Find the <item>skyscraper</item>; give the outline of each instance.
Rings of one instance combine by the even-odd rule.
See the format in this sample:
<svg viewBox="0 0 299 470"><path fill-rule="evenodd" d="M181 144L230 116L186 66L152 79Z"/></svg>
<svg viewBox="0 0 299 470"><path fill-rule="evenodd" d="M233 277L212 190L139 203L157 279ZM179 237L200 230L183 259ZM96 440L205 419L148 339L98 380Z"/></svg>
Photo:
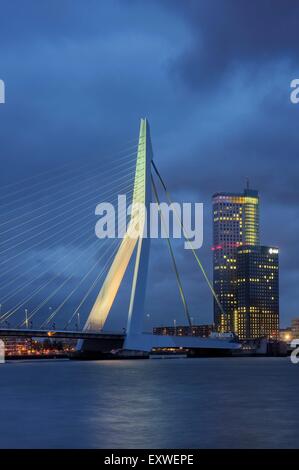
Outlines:
<svg viewBox="0 0 299 470"><path fill-rule="evenodd" d="M237 249L237 265L236 292L237 306L234 318L234 331L240 339L254 339L262 337L266 337L269 339L278 339L279 333L279 278L278 249L273 247L263 246L244 246Z"/></svg>
<svg viewBox="0 0 299 470"><path fill-rule="evenodd" d="M223 308L223 313L214 300L214 320L216 328L220 332L235 331L234 321L237 308L237 248L244 245L259 246L259 197L257 191L246 188L243 193L217 193L213 195L213 271L214 289Z"/></svg>

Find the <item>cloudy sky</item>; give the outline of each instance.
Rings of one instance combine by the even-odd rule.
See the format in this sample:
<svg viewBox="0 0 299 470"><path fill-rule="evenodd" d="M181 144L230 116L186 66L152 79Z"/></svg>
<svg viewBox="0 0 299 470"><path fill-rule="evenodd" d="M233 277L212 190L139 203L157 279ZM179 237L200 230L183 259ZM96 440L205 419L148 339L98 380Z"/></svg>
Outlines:
<svg viewBox="0 0 299 470"><path fill-rule="evenodd" d="M199 254L208 272L212 276L211 233L211 195L218 191L242 191L247 176L252 186L261 192L261 238L263 243L280 247L281 323L285 327L293 316L298 316L297 293L299 276L297 250L298 216L298 191L299 107L290 102L290 81L299 77L298 60L298 36L299 4L291 0L212 0L155 0L148 2L131 0L0 0L0 77L6 83L6 104L0 106L1 216L0 274L2 285L10 281L11 297L2 306L2 312L21 304L19 314L26 306L31 312L47 299L49 291L42 289L26 302L33 290L38 290L40 282L49 279L49 289L60 285L73 273L67 292L63 289L41 307L45 315L60 304L92 264L102 249L99 245L89 261L89 245L77 244L69 227L70 238L67 242L58 238L59 206L63 197L104 185L106 176L101 169L91 184L89 168L102 164L106 169L108 160L118 165L118 154L137 138L140 117L147 116L150 121L155 160L176 200L204 202L204 245ZM150 324L184 321L166 247L155 242L152 248L147 309ZM189 252L178 248L178 261L192 316L196 322L212 322L212 299L208 289ZM120 293L113 323L122 325L127 307L127 279L124 292ZM66 319L85 293L82 285L61 310ZM47 219L54 232L53 244L46 243ZM72 206L80 224L82 215L75 200ZM92 235L95 220L93 215L85 236ZM60 193L52 181L60 176ZM39 213L39 204L53 211ZM0 297L7 297L7 288L1 288ZM88 312L88 301L82 309L82 316ZM36 229L30 224L34 214ZM78 260L75 268L69 263ZM51 275L57 276L51 285ZM18 293L12 289L23 287Z"/></svg>

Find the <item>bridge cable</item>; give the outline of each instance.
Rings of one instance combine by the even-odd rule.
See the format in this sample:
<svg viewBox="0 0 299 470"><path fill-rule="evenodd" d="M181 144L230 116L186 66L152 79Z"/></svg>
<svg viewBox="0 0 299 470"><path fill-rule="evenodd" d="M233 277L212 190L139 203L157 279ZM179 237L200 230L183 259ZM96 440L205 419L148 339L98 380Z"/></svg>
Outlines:
<svg viewBox="0 0 299 470"><path fill-rule="evenodd" d="M18 303L7 312L0 317L0 321L6 320L15 313L30 300L43 289L48 285L53 282L61 276L59 275L55 275L48 281L37 289L28 297L24 300ZM84 251L80 256L71 260L72 261L68 263L63 267L67 268L75 262L77 263L79 257L79 260L84 254L86 260L90 258L88 257L87 259ZM56 294L66 283L66 282L72 279L74 275L70 275L55 291ZM96 246L100 240L96 239L92 245L92 246ZM47 299L47 301L54 296L53 292ZM104 242L105 245L108 240L107 238ZM28 319L29 321L32 317L32 314ZM95 255L92 253L92 257ZM111 219L112 215L108 220ZM108 252L109 246L107 250ZM47 302L43 303L43 305ZM124 217L121 218L124 219Z"/></svg>
<svg viewBox="0 0 299 470"><path fill-rule="evenodd" d="M5 259L4 261L0 262L0 266L10 261L27 252L32 250L41 245L46 241L50 240L54 236L56 235L54 242L47 245L47 250L50 246L57 245L57 241L62 241L65 237L75 233L79 230L82 230L82 226L70 231L70 228L74 226L77 227L77 219L75 222L70 224L57 232L53 236L53 234L32 245L32 246L17 253L17 254ZM18 263L11 268L7 269L4 273L0 274L0 277L4 276L13 271L19 266L26 262L24 258L20 263ZM89 213L85 216L80 218L80 223L84 220L90 219L90 215ZM57 238L57 235L65 232L66 230L67 234ZM131 190L129 194L127 191L127 196L135 190ZM89 227L89 222L88 225Z"/></svg>
<svg viewBox="0 0 299 470"><path fill-rule="evenodd" d="M10 317L13 314L23 305L24 305L24 302L22 302L22 303L14 307L13 309L1 316L1 320L5 318L6 319ZM59 309L63 306L68 298L77 290L79 286L77 286L71 293L59 308L55 310L54 314L52 315L54 316L58 313ZM39 288L39 289L34 291L34 294L28 299L27 297L25 301L26 302L35 295L42 289L46 286L44 285ZM79 285L82 284L82 283L86 277L87 276L93 271L91 269L84 277L80 282ZM14 258L24 253L24 251L28 251L29 250L24 250L12 257ZM56 217L52 218L48 220L48 222L52 220L58 218ZM63 216L68 211L64 211L61 215ZM39 308L37 307L38 308L34 310L36 314ZM29 249L30 250L34 249L33 248L32 245ZM34 246L39 245L42 243L40 242ZM21 290L26 287L24 286L23 285L22 289L18 289ZM46 240L50 238L53 238L51 237L47 237ZM3 264L8 261L7 259L4 263L0 263ZM55 224L54 227L58 225L60 224ZM32 318L33 314L29 317ZM28 238L31 239L35 237L33 237ZM38 276L39 279L42 276ZM30 285L32 282L33 281L30 281ZM6 298L6 302L8 299L9 298ZM67 219L64 219L64 223L65 221ZM53 280L52 278L50 282L51 282ZM3 251L7 251L9 250L5 250ZM61 233L61 230L60 232L57 233ZM133 192L133 190L130 191ZM28 223L28 222L29 221L25 222ZM25 225L23 224L22 224L20 225ZM29 231L28 229L27 233ZM46 231L41 232L42 233ZM47 283L48 285L49 283L49 282ZM28 285L28 284L29 283L25 284ZM123 179L122 177L121 179ZM134 189L136 189L135 187ZM36 228L35 226L34 228ZM28 241L27 239L26 241ZM45 241L44 239L43 241ZM114 182L115 184L115 181ZM104 186L105 188L105 185ZM40 236L40 233L39 234ZM44 306L44 303L43 304Z"/></svg>
<svg viewBox="0 0 299 470"><path fill-rule="evenodd" d="M59 171L59 174L52 177L47 180L38 181L37 183L33 184L31 183L26 186L22 186L22 188L17 190L18 191L9 192L6 190L4 195L1 195L1 199L10 198L15 195L23 192L29 189L31 190L37 186L44 186L49 182L51 182L61 178L63 178L62 184L64 183L65 177L64 173L61 173L61 169L55 167L54 171L56 172ZM115 162L119 164L119 161L129 157L136 157L136 153L138 149L138 144L135 145L111 155L107 155L102 158L106 159L110 159L109 160L120 153L129 152L119 156L121 157ZM78 177L80 178L82 175L82 171L87 165L88 169L88 173L95 170L93 169L90 170L91 162L84 162L84 163L73 168L71 170L67 169L67 175L73 173L77 173L79 170L79 175L75 175L72 179ZM22 179L13 184L15 184L19 186L23 184L24 180ZM43 171L40 175L36 175L28 179L38 177L43 174ZM109 170L105 170L108 172L113 171L113 168L109 167ZM6 203L1 206L5 206L12 203L11 201L10 203ZM6 185L5 185L0 188L1 190L5 189ZM98 167L99 163L98 161L94 167ZM52 172L52 169L45 172L45 173ZM62 167L69 166L69 163L68 163ZM50 185L46 187L51 187Z"/></svg>
<svg viewBox="0 0 299 470"><path fill-rule="evenodd" d="M80 193L84 192L84 194L75 198L60 206L59 210L63 207L73 204L77 201L82 200L82 199L87 201L81 203L76 206L76 211L80 207L90 203L94 201L100 197L99 190L98 188L94 188L91 190L86 192L84 187L84 190L81 189L79 192ZM46 224L47 224L48 226L49 222L61 217L70 212L74 213L74 207L70 207L70 208L52 217L48 218L44 221L25 230L21 234L17 234L11 237L11 235L8 240L0 242L0 247L6 243L11 241ZM45 217L45 213L41 214L41 215L17 225L17 228L26 225L34 220L41 217ZM124 175L113 182L118 181L125 180L126 184L126 189L128 186L127 181L129 176L134 176L134 174L130 173ZM15 244L14 246L1 251L0 250L0 254L1 254L20 245L21 244L26 242L26 239L23 242ZM16 226L1 232L1 235L16 229ZM47 212L47 215L52 212L58 210L55 208ZM40 236L39 235L44 232L39 232L32 237ZM91 200L90 197L93 193L95 195ZM115 188L112 192L112 194L115 194ZM102 188L107 186L108 185L103 185ZM111 181L110 185L111 187L112 183ZM99 175L94 175L97 177ZM63 219L64 224L65 219ZM109 197L109 191L108 194Z"/></svg>
<svg viewBox="0 0 299 470"><path fill-rule="evenodd" d="M102 277L106 270L109 265L112 258L114 256L118 249L118 244L106 262L102 270L96 278L83 297L68 321L65 325L66 330L68 326L72 321L73 319L77 314L82 306L83 305L90 294L94 289L97 283L101 277Z"/></svg>
<svg viewBox="0 0 299 470"><path fill-rule="evenodd" d="M59 312L65 304L70 298L77 290L78 288L87 278L94 270L98 265L99 261L99 260L103 258L101 256L92 267L84 276L77 285L66 297L63 301L48 318L48 319L43 322L40 327L41 329L49 323ZM119 245L119 240L115 239L117 240L114 240L113 244L117 244L114 242L118 242Z"/></svg>
<svg viewBox="0 0 299 470"><path fill-rule="evenodd" d="M34 213L39 212L52 205L69 198L76 194L79 194L86 189L83 186L82 188L73 192L65 194L57 199L54 200L41 205L38 207L29 211L25 211L20 215L10 218L4 222L0 223L0 227L4 226L24 217ZM136 162L132 161L132 166L131 164L128 168L124 168L118 171L129 170L127 175L130 175L131 169L134 176L134 168L136 168ZM24 225L45 215L44 214L40 214L28 220L28 219L18 226ZM84 185L88 181L90 181L99 176L94 174L90 177L84 179ZM1 232L1 236L2 235L7 232L15 229L15 227L12 227ZM16 209L12 211L4 213L6 217L10 212L14 212ZM47 213L51 212L57 208L55 206L54 208L47 212ZM102 178L103 173L99 174ZM65 204L68 204L73 201L70 201ZM18 206L17 210L21 209ZM65 192L65 185L64 190Z"/></svg>
<svg viewBox="0 0 299 470"><path fill-rule="evenodd" d="M172 246L169 237L166 237L166 239L174 270L177 282L180 295L183 305L186 318L190 327L192 326L192 324L187 303L186 298L184 294L182 283L180 277L175 258ZM152 174L151 176L152 186L157 204L158 204L161 223L163 224L166 234L166 226L164 218L160 207L160 203L157 191L154 180Z"/></svg>
<svg viewBox="0 0 299 470"><path fill-rule="evenodd" d="M9 292L3 297L1 295L1 305L5 304L8 300L15 296L16 294L35 282L39 279L43 277L48 272L47 268L46 270L41 272L38 276L27 281L23 284L16 290L14 289ZM72 240L67 244L63 246L64 251L68 246L71 246L78 240L83 237L84 237L83 243L76 244L76 248L85 246L90 240L94 238L94 233L86 239L84 234L82 234L80 229L79 237L72 238ZM23 277L24 273L21 273L19 276L15 277L9 282L1 286L1 290L6 289L10 285L15 283L15 281L21 277ZM58 259L55 263L51 265L51 269L52 268L61 262L68 254L67 252L65 255ZM27 275L27 273L37 268L33 265L29 270L25 271ZM55 251L51 256L56 255ZM48 260L49 257L45 258ZM49 247L46 248L49 249Z"/></svg>
<svg viewBox="0 0 299 470"><path fill-rule="evenodd" d="M205 279L222 314L225 315L225 313L217 295L211 283L201 262L190 240L187 236L182 221L178 215L176 210L174 208L174 212L179 223L180 223L183 233L184 238L190 247L191 250L197 263L200 268ZM169 203L172 204L172 200L165 184L153 160L152 159L152 164L156 174L157 174L158 178L159 179L164 190Z"/></svg>
<svg viewBox="0 0 299 470"><path fill-rule="evenodd" d="M34 291L28 298L28 296L5 314L7 315L3 318L1 316L1 321L5 321L17 312L22 306L26 305L27 302L33 298L46 287L57 279L62 275L60 274L54 276L47 282ZM31 311L29 316L27 320L30 321L39 311L43 306L47 304L50 299L56 294L70 281L76 276L71 274L55 289ZM67 267L71 266L75 261L76 263L80 259L85 255L85 260L90 259L94 257L94 253L90 256L86 257L85 251L83 253L76 258L75 258L69 263L65 266ZM22 326L26 323L23 321L17 326ZM106 250L103 255L104 256L108 250Z"/></svg>
<svg viewBox="0 0 299 470"><path fill-rule="evenodd" d="M81 225L74 230L68 231L66 236L61 237L60 236L58 240L61 242L67 236L73 235L79 231L79 237L72 238L70 242L64 245L64 249L69 246L73 245L73 243L83 237L85 238L85 234L82 233L82 228L90 228L90 222L82 227ZM31 268L27 269L17 276L5 284L1 284L0 290L5 289L12 284L15 284L16 281L24 276L24 273L27 274L37 268L34 264ZM24 263L28 261L24 259L19 263L14 266L1 274L0 277L5 276L10 272L21 266ZM47 252L51 248L57 246L57 238L54 242L47 244ZM50 255L46 257L46 261L50 259L57 253L53 252L55 253L50 253ZM132 189L131 194L127 192L127 196L129 195L133 196L133 191ZM82 219L79 220L82 221Z"/></svg>
<svg viewBox="0 0 299 470"><path fill-rule="evenodd" d="M46 325L56 316L67 301L73 295L86 279L94 270L97 266L100 259L101 260L106 253L108 253L108 248L106 251L97 261L92 267L84 276L77 285L66 297L59 307L57 307L51 315L45 320L43 322L40 326L40 328L41 328ZM48 301L60 290L60 286L49 296L32 311L30 317L29 315L28 320L31 320ZM25 324L25 321L24 321L19 325L22 326ZM108 256L108 260L110 260L112 255L111 254L109 258ZM65 281L61 287L63 287L64 286L66 282ZM113 254L115 251L114 249ZM106 264L103 265L106 266ZM110 246L109 249L111 248Z"/></svg>
<svg viewBox="0 0 299 470"><path fill-rule="evenodd" d="M55 188L55 195L65 195L66 187L71 181L73 185L81 182L84 177L86 182L89 178L93 179L95 174L95 168L85 173L81 173L75 177L65 179L60 183L55 185L49 186L38 191L34 191L30 190L30 194L24 195L14 200L9 203L3 204L0 206L3 211L7 206L14 205L19 201L23 202L28 199L30 200L24 203L23 206L17 205L19 206L11 209L5 210L5 217L7 221L7 215L15 212L20 211L20 207L25 207L31 204L37 200L39 200L38 196L48 196L49 192L53 192L53 188ZM108 170L102 170L100 166L98 169L102 177L111 174L111 178L114 178L115 174L124 164L133 169L136 162L136 153L133 153L131 158L127 161L119 164L119 166ZM4 225L3 221L0 226ZM26 214L25 210L23 213Z"/></svg>
<svg viewBox="0 0 299 470"><path fill-rule="evenodd" d="M32 246L23 250L22 250L16 254L0 262L0 267L13 259L14 259L22 254L32 250L32 249L48 240L62 231L64 231L66 227L63 227L63 229L51 235L36 243ZM11 249L15 248L20 245L36 237L36 236L40 236L42 232L43 233L48 232L49 228L45 230L44 230L38 234L35 235L28 238L24 241L17 244L0 252L0 255L3 254ZM72 217L77 216L77 214L75 214L68 217L63 220L63 221L53 225L51 228L57 227L59 225L63 222L65 226L65 221L72 219ZM75 224L71 223L68 227L69 228L73 226ZM87 217L90 217L90 214L87 214ZM77 221L76 219L75 223L76 225ZM86 219L86 217L83 218Z"/></svg>

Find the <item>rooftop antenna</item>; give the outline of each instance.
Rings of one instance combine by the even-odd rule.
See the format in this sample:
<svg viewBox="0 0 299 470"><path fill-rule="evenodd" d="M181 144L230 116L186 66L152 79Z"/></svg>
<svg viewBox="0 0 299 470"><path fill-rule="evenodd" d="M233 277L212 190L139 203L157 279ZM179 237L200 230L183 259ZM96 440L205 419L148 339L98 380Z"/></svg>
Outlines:
<svg viewBox="0 0 299 470"><path fill-rule="evenodd" d="M246 180L246 189L249 190L250 185L249 178L247 175Z"/></svg>

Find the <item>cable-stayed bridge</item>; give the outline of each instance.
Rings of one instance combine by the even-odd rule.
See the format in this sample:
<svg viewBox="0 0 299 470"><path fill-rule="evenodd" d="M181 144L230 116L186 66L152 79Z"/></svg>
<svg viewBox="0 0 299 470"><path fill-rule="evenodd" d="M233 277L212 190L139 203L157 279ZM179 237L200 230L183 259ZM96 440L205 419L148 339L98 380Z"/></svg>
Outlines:
<svg viewBox="0 0 299 470"><path fill-rule="evenodd" d="M67 166L29 178L17 184L13 183L2 188L0 230L0 335L21 336L78 338L78 351L87 352L97 350L105 351L117 347L132 351L149 351L153 348L181 348L234 349L238 345L221 340L190 337L168 337L144 333L145 302L151 239L143 234L149 223L149 210L145 213L139 210L141 205L148 210L151 202L160 202L156 182L158 181L169 203L171 198L154 161L149 126L146 119L141 119L139 141L131 141L126 148L103 165L82 164L70 170ZM106 217L106 224L112 224L116 230L125 227L122 237L99 239L95 236L94 222L95 206L103 200L116 207L119 194L126 195L127 205L131 205L131 212L118 215L117 220ZM118 293L124 284L129 294L129 303L126 328L123 332L109 330L109 321ZM167 245L186 321L191 326L191 319L171 241L167 239ZM190 247L197 265L201 271L216 302L219 302L195 250ZM181 220L179 220L185 240L190 243ZM126 274L133 269L131 282L126 281ZM82 311L88 312L83 319ZM161 213L161 224L165 222Z"/></svg>

